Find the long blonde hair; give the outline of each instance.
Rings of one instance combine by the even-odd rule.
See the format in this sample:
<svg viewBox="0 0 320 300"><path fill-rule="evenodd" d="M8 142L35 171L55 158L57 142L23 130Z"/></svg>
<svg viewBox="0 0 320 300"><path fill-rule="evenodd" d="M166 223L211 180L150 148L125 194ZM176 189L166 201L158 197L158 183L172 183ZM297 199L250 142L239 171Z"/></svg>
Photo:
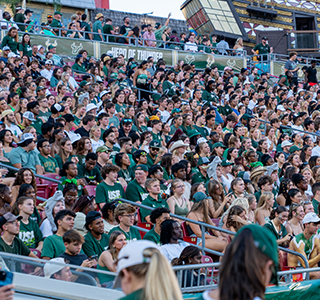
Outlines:
<svg viewBox="0 0 320 300"><path fill-rule="evenodd" d="M154 248L148 248L143 251L143 256L146 258L151 258L150 263L144 263L136 265L126 268L129 272L132 272L134 276L141 279L145 278L145 285L142 300L183 300L180 288L176 277L169 263L165 257L161 255L158 249ZM121 270L120 275L121 277L123 274Z"/></svg>
<svg viewBox="0 0 320 300"><path fill-rule="evenodd" d="M248 199L244 197L240 197L238 198L237 198L231 203L229 207L223 214L221 218L223 220L224 217L228 215L231 208L236 205L241 206L245 211L247 216L249 211L249 206Z"/></svg>
<svg viewBox="0 0 320 300"><path fill-rule="evenodd" d="M271 192L263 192L260 197L257 207L257 209L255 211L255 217L257 213L257 211L258 211L266 208L267 202L267 200L272 199L270 198L274 197L273 193ZM272 210L272 208L269 208L270 213Z"/></svg>

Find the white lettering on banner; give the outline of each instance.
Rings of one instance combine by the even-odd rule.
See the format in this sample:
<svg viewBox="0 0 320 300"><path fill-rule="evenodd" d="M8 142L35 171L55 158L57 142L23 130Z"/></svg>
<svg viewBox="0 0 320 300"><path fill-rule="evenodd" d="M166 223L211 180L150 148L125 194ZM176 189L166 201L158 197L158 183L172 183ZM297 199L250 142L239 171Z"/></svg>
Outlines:
<svg viewBox="0 0 320 300"><path fill-rule="evenodd" d="M121 53L124 57L126 59L133 57L137 59L138 61L147 60L149 56L153 57L153 58L156 63L159 59L163 58L163 52L159 52L144 50L128 49L124 48L112 47L111 51L112 51L114 57L118 57Z"/></svg>
<svg viewBox="0 0 320 300"><path fill-rule="evenodd" d="M162 58L163 58L163 54L162 52L158 52L148 51L138 50L138 60L147 60L148 57L152 56L155 62Z"/></svg>

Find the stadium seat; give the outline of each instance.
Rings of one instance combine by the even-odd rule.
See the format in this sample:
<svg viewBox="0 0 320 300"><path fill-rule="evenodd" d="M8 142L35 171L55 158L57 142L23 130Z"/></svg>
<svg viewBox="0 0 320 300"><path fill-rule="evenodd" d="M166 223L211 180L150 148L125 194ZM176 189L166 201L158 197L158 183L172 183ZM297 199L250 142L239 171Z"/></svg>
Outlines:
<svg viewBox="0 0 320 300"><path fill-rule="evenodd" d="M137 208L137 212L138 222L141 223L142 223L142 221L140 213L140 208Z"/></svg>
<svg viewBox="0 0 320 300"><path fill-rule="evenodd" d="M58 92L51 90L50 93L51 95L56 96L58 95Z"/></svg>
<svg viewBox="0 0 320 300"><path fill-rule="evenodd" d="M50 197L52 197L56 191L58 186L58 183L53 182L48 180L42 179L42 183L44 184L48 184L48 185L50 189ZM61 176L60 176L56 174L44 174L44 176L52 179L60 180Z"/></svg>
<svg viewBox="0 0 320 300"><path fill-rule="evenodd" d="M39 258L41 258L41 252L37 249L30 248L30 252L31 251Z"/></svg>
<svg viewBox="0 0 320 300"><path fill-rule="evenodd" d="M181 226L183 232L183 236L186 237L190 236L188 234L188 233L187 229L186 224L187 223L183 222L182 221Z"/></svg>
<svg viewBox="0 0 320 300"><path fill-rule="evenodd" d="M137 225L138 227L143 228L149 230L151 230L153 226L153 224L148 222L138 222ZM146 233L147 232L141 231L139 231L141 236L142 239Z"/></svg>
<svg viewBox="0 0 320 300"><path fill-rule="evenodd" d="M37 196L40 197L47 199L51 196L50 195L51 190L48 184L37 184ZM39 203L43 203L41 201L37 200L37 206Z"/></svg>
<svg viewBox="0 0 320 300"><path fill-rule="evenodd" d="M73 97L73 93L69 92L68 92L64 95L68 97Z"/></svg>
<svg viewBox="0 0 320 300"><path fill-rule="evenodd" d="M188 243L196 245L197 243L197 237L185 236L183 237L183 241L184 241Z"/></svg>
<svg viewBox="0 0 320 300"><path fill-rule="evenodd" d="M89 196L95 196L96 194L96 186L94 185L86 185L85 188L87 189Z"/></svg>
<svg viewBox="0 0 320 300"><path fill-rule="evenodd" d="M71 61L69 61L68 60L67 65L71 67L73 66L75 62Z"/></svg>

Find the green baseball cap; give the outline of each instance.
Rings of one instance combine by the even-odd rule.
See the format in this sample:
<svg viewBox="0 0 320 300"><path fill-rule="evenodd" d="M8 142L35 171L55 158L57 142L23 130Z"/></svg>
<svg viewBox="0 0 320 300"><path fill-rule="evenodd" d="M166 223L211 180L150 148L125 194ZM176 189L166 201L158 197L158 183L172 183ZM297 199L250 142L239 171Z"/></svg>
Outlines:
<svg viewBox="0 0 320 300"><path fill-rule="evenodd" d="M60 15L62 16L62 13L58 11L55 11L54 14L55 15L59 14Z"/></svg>
<svg viewBox="0 0 320 300"><path fill-rule="evenodd" d="M196 203L200 202L206 199L208 199L211 197L208 197L205 193L201 192L196 192L193 196L192 201Z"/></svg>
<svg viewBox="0 0 320 300"><path fill-rule="evenodd" d="M148 168L147 165L141 164L142 165L137 165L135 171L140 170L147 172L148 172Z"/></svg>
<svg viewBox="0 0 320 300"><path fill-rule="evenodd" d="M233 165L233 163L228 161L229 160L222 160L221 165L222 166L224 167L227 166Z"/></svg>
<svg viewBox="0 0 320 300"><path fill-rule="evenodd" d="M130 67L130 69L133 69L138 66L136 64L132 64Z"/></svg>
<svg viewBox="0 0 320 300"><path fill-rule="evenodd" d="M79 86L83 88L85 85L89 84L91 83L85 80L84 80L80 82Z"/></svg>
<svg viewBox="0 0 320 300"><path fill-rule="evenodd" d="M43 89L47 89L45 88L47 87L39 86L36 88L36 92L37 92Z"/></svg>
<svg viewBox="0 0 320 300"><path fill-rule="evenodd" d="M124 74L125 74L125 71L121 69L120 68L119 73Z"/></svg>
<svg viewBox="0 0 320 300"><path fill-rule="evenodd" d="M161 148L161 143L160 142L156 140L152 140L149 144L149 148Z"/></svg>
<svg viewBox="0 0 320 300"><path fill-rule="evenodd" d="M52 45L51 45L47 48L50 50L54 48L56 48L56 46Z"/></svg>
<svg viewBox="0 0 320 300"><path fill-rule="evenodd" d="M302 150L302 149L294 145L291 147L290 146L289 152L291 153L295 153L293 152L298 151Z"/></svg>
<svg viewBox="0 0 320 300"><path fill-rule="evenodd" d="M222 142L218 142L214 144L213 145L213 149L218 147L227 148Z"/></svg>
<svg viewBox="0 0 320 300"><path fill-rule="evenodd" d="M115 72L111 74L110 77L112 79L118 79L118 73L115 73Z"/></svg>
<svg viewBox="0 0 320 300"><path fill-rule="evenodd" d="M205 164L209 164L210 162L210 160L206 157L203 157L199 158L199 159L197 163L197 167L198 166Z"/></svg>
<svg viewBox="0 0 320 300"><path fill-rule="evenodd" d="M252 225L247 225L242 227L237 233L234 240L238 238L237 237L242 231L248 229L251 233L254 241L254 245L264 254L273 261L275 266L273 269L273 273L271 278L271 282L277 284L278 284L278 281L277 272L279 264L278 255L278 246L275 238L271 233L270 231L264 228L257 225L251 224Z"/></svg>
<svg viewBox="0 0 320 300"><path fill-rule="evenodd" d="M104 146L101 146L96 149L96 153L105 152L112 152L107 146L103 145Z"/></svg>
<svg viewBox="0 0 320 300"><path fill-rule="evenodd" d="M195 136L200 135L200 133L195 129L193 129L187 134L189 138L191 138Z"/></svg>

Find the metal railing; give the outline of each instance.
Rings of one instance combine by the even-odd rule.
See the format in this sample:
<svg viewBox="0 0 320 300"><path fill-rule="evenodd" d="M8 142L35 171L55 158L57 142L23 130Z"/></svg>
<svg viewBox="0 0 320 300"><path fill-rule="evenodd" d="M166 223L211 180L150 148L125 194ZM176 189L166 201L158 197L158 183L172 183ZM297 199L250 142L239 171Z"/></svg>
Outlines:
<svg viewBox="0 0 320 300"><path fill-rule="evenodd" d="M81 38L72 38L78 40L83 40L85 35L100 36L102 36L103 40L87 39L85 40L91 40L96 42L107 43L123 44L125 43L110 42L110 37L117 39L121 38L130 41L124 44L133 45L137 47L147 47L151 49L158 48L164 48L170 50L184 51L185 43L159 40L148 39L141 37L135 37L131 36L129 37L121 35L116 35L94 32L89 31L73 30L65 28L59 28L47 26L43 26L36 24L27 25L26 23L15 23L15 24L23 26L29 27L29 33L40 34L41 30L44 29L51 31L58 32L55 36L60 37L69 37L67 36L63 36L61 32L70 31L78 33L84 36ZM247 54L246 50L241 50L227 49L231 55L245 57ZM215 47L200 45L196 47L207 48L214 52L215 51L219 51L219 48ZM182 49L172 49L168 47L172 44L180 47ZM159 46L152 47L147 45L147 42L152 42ZM11 22L7 22L5 19L0 22L11 24ZM40 35L46 36L53 37L53 35L48 35L42 34ZM6 28L1 30L7 30ZM198 51L197 52L201 53L203 52ZM188 52L193 52L191 51L185 51ZM31 32L30 30L35 30ZM223 55L218 53L216 54ZM202 53L206 53L205 51Z"/></svg>

